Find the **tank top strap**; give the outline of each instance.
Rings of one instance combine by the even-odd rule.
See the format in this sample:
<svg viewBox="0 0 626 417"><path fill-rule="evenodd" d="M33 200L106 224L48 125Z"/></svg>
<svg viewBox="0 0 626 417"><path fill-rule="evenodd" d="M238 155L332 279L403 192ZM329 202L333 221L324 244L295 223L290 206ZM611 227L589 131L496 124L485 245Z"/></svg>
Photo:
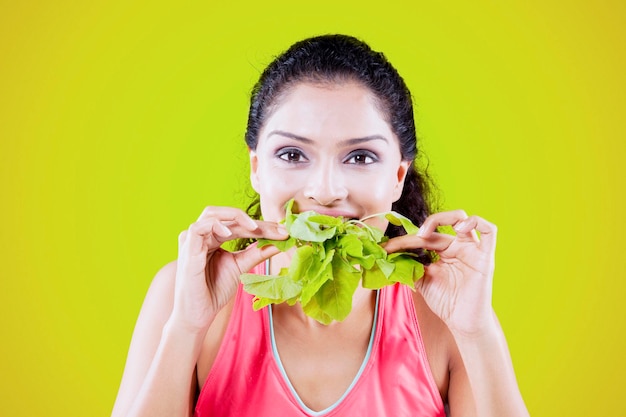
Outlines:
<svg viewBox="0 0 626 417"><path fill-rule="evenodd" d="M380 346L376 346L377 360L376 372L380 381L388 381L392 385L385 390L389 394L392 389L401 391L406 390L411 391L404 394L397 395L398 401L408 401L404 406L398 402L398 410L420 410L414 415L445 416L444 404L430 368L416 314L412 291L408 286L398 283L381 289L379 312L379 340Z"/></svg>
<svg viewBox="0 0 626 417"><path fill-rule="evenodd" d="M256 395L261 395L263 391L253 388L259 382L276 379L271 375L273 358L271 354L267 308L255 311L252 306L253 296L243 291L243 285L239 284L237 290L231 315L221 344L213 364L198 399L194 416L199 417L208 416L235 415L244 416L249 414L252 405L257 401L263 400ZM261 263L250 270L250 273L265 274L266 263Z"/></svg>

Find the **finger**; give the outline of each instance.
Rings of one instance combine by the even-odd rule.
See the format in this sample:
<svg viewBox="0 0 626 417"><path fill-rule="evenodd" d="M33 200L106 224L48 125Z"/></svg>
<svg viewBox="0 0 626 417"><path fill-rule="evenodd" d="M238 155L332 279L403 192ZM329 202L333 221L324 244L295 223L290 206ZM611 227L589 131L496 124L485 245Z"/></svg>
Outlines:
<svg viewBox="0 0 626 417"><path fill-rule="evenodd" d="M262 221L257 221L258 229L254 231L253 236L249 236L252 237L263 238L277 240L282 240L286 239L289 235L284 225L279 223Z"/></svg>
<svg viewBox="0 0 626 417"><path fill-rule="evenodd" d="M417 235L405 235L393 238L386 242L383 246L385 250L389 253L413 249L424 249L441 252L447 249L451 245L454 240L455 236L439 233L432 233L431 235L425 238Z"/></svg>
<svg viewBox="0 0 626 417"><path fill-rule="evenodd" d="M454 227L457 232L457 235L473 233L474 237L476 235L475 231L480 232L480 242L479 244L480 248L486 251L494 251L496 243L497 227L492 223L478 216L473 215L455 225Z"/></svg>
<svg viewBox="0 0 626 417"><path fill-rule="evenodd" d="M418 231L417 235L423 237L427 237L436 230L437 227L449 225L453 226L458 223L468 218L468 216L464 210L456 210L452 211L449 211L432 214L426 219Z"/></svg>
<svg viewBox="0 0 626 417"><path fill-rule="evenodd" d="M182 252L182 249L184 246L188 232L189 231L185 230L181 232L180 233L178 237L178 246L179 256Z"/></svg>
<svg viewBox="0 0 626 417"><path fill-rule="evenodd" d="M229 226L224 225L221 221L215 218L206 218L193 223L185 234L185 239L183 247L187 247L188 253L192 255L198 255L207 251L218 247L227 241L242 238L264 238L276 240L283 240L289 236L283 225L271 222L263 222L259 221L255 230L251 231L247 228L243 228L238 224L233 224Z"/></svg>
<svg viewBox="0 0 626 417"><path fill-rule="evenodd" d="M186 246L190 254L195 255L202 253L206 253L207 250L214 249L218 247L225 242L235 238L233 231L218 220L213 218L209 218L195 222L190 226L186 235Z"/></svg>
<svg viewBox="0 0 626 417"><path fill-rule="evenodd" d="M258 227L257 223L243 211L239 209L230 207L223 207L209 206L204 209L198 220L209 218L216 218L223 222L225 225L230 226L236 224L247 230L252 231L256 230Z"/></svg>
<svg viewBox="0 0 626 417"><path fill-rule="evenodd" d="M234 253L234 259L238 266L241 273L246 273L255 266L277 254L280 253L280 250L271 245L265 246L261 248L257 248L257 243L255 242L243 250L238 252Z"/></svg>
<svg viewBox="0 0 626 417"><path fill-rule="evenodd" d="M288 237L288 233L285 228L284 225L272 222L259 221L255 221L256 229L251 231L249 227L243 227L239 224L235 222L225 222L221 220L216 222L213 228L218 240L222 241L222 243L226 240L231 240L241 238L250 238L254 239L263 238L277 240L283 240ZM216 219L208 219L205 221L211 221Z"/></svg>
<svg viewBox="0 0 626 417"><path fill-rule="evenodd" d="M230 239L241 238L264 238L278 240L286 239L288 235L284 225L273 222L266 222L258 220L254 220L243 211L239 209L228 207L220 207L210 206L205 208L198 221L214 218L218 220L234 234ZM224 233L219 235L227 237Z"/></svg>
<svg viewBox="0 0 626 417"><path fill-rule="evenodd" d="M185 240L181 249L181 250L185 250L192 255L197 255L202 253L209 249L217 247L233 233L216 219L207 219L192 223L185 234Z"/></svg>

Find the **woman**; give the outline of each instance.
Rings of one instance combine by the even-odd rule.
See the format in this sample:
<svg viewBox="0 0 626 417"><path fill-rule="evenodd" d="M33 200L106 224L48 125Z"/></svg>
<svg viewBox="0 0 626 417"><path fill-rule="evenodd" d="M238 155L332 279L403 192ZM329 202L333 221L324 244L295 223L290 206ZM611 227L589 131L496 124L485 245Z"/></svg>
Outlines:
<svg viewBox="0 0 626 417"><path fill-rule="evenodd" d="M528 416L516 382L505 340L491 306L496 228L479 217L456 211L429 214L427 180L413 166L417 153L411 96L403 81L386 59L355 38L332 34L298 42L267 67L253 91L246 138L249 147L252 185L261 198L246 212L229 207L207 207L196 222L179 236L179 259L165 266L153 280L138 320L113 416L218 416L229 415L444 416ZM260 249L253 243L238 252L227 252L219 246L234 239L286 239L286 230L278 223L285 215L285 203L294 198L300 211L313 210L326 215L360 218L394 209L421 225L418 235L404 235L379 218L367 221L392 235L385 247L386 251L415 250L428 266L415 291L401 284L376 291L358 288L353 298L353 309L345 320L324 326L306 316L299 305L277 305L253 312L250 296L242 292L239 277L243 272L275 273L290 263L290 256L269 245ZM437 226L453 225L455 236L436 233ZM435 251L439 257L432 264L427 251Z"/></svg>

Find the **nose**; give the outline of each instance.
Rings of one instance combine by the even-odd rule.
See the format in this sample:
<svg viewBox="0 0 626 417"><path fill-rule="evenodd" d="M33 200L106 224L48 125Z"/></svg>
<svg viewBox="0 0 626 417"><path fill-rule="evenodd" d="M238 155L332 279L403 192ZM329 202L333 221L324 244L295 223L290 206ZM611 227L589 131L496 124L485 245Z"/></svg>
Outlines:
<svg viewBox="0 0 626 417"><path fill-rule="evenodd" d="M344 199L348 196L348 189L346 185L346 179L340 169L332 163L317 164L316 170L311 171L304 189L304 197L313 200L318 204L322 206L330 206Z"/></svg>

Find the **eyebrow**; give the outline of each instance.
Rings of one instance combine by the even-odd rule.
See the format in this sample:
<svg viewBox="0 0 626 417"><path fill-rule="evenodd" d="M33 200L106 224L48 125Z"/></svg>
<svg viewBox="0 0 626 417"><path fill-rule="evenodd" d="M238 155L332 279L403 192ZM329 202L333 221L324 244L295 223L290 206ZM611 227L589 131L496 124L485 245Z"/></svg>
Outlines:
<svg viewBox="0 0 626 417"><path fill-rule="evenodd" d="M341 145L354 145L370 141L377 140L381 140L387 143L389 142L384 136L376 134L363 137L355 138L348 139L340 142ZM289 132L278 130L274 130L267 135L268 138L273 135L277 135L289 138L308 144L312 144L314 141L308 138L297 135Z"/></svg>

